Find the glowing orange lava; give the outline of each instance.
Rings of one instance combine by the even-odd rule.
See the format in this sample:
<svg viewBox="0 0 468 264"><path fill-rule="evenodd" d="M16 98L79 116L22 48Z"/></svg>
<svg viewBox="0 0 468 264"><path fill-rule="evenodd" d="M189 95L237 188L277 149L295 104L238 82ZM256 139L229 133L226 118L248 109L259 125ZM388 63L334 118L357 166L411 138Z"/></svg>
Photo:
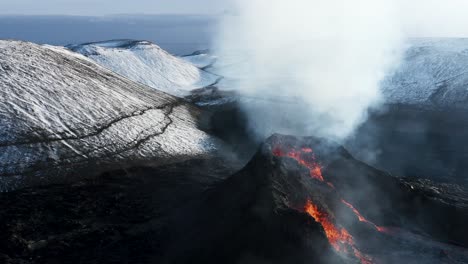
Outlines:
<svg viewBox="0 0 468 264"><path fill-rule="evenodd" d="M342 199L341 202L351 209L358 218L360 222L363 222L372 225L377 231L382 232L387 232L387 228L379 226L368 220L364 217L362 215L353 205L346 201Z"/></svg>
<svg viewBox="0 0 468 264"><path fill-rule="evenodd" d="M280 148L275 148L273 151L273 155L281 157L289 157L294 159L302 165L309 169L311 177L318 180L323 182L325 181L322 174L322 169L320 165L316 160L312 148L303 148L300 150L293 149L286 153L284 153Z"/></svg>
<svg viewBox="0 0 468 264"><path fill-rule="evenodd" d="M310 216L314 218L316 222L320 223L324 230L327 238L329 242L337 252L348 253L350 249L355 257L359 259L362 264L372 264L372 261L370 257L364 254L357 249L353 238L345 228L340 228L335 225L331 220L330 216L326 213L322 211L314 204L309 200L308 200L304 209Z"/></svg>
<svg viewBox="0 0 468 264"><path fill-rule="evenodd" d="M320 223L324 230L327 238L329 242L336 251L348 254L351 252L354 256L360 260L361 264L372 264L373 262L371 258L357 249L354 239L346 229L337 227L333 222L331 217L325 212L321 210L310 200L308 200L304 209L310 216L314 218L316 222ZM289 157L294 159L303 166L309 169L311 177L322 182L325 182L331 188L335 189L334 185L330 182L326 182L322 174L322 167L317 161L313 151L311 148L292 149L285 153L281 148L278 147L273 149L273 155L280 157ZM389 229L384 227L378 226L368 220L350 203L342 199L341 202L351 209L360 221L373 226L378 232L389 233Z"/></svg>

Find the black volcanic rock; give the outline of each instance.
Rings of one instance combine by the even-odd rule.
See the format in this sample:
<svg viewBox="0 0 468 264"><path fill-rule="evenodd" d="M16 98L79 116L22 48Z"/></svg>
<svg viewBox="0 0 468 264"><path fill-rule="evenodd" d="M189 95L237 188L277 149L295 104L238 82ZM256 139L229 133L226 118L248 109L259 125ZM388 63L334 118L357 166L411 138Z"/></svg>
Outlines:
<svg viewBox="0 0 468 264"><path fill-rule="evenodd" d="M442 256L436 252L445 252L455 259L468 260L464 250L452 244L466 244L463 222L467 220L465 202L468 194L460 189L456 196L449 197L450 190L434 196L435 183L426 181L417 185L409 179L396 178L356 160L343 148L333 142L314 138L299 138L276 135L266 141L244 169L204 193L199 200L188 202L186 207L171 218L174 226L165 258L166 263L248 263L261 260L267 263L336 263L342 262L381 263L393 263L397 261L416 263L422 259L427 263L450 262L447 256ZM304 206L310 199L331 220L337 229L345 228L353 237L353 242L348 246L348 253L336 253L324 230L324 224L304 212ZM322 168L324 182L311 178L309 170L293 158L274 156L277 147L285 152L292 149L312 148ZM353 205L352 209L342 201ZM366 217L362 222L358 217ZM361 261L357 256L365 256ZM358 210L359 215L352 210ZM359 253L352 253L357 249Z"/></svg>
<svg viewBox="0 0 468 264"><path fill-rule="evenodd" d="M466 251L453 245L466 245L466 230L463 223L468 221L466 203L467 192L459 188L454 192L455 186L445 187L444 192L437 192L439 186L433 182L420 180L418 185L410 179L401 179L371 167L355 159L342 147L329 141L313 138L299 138L276 135L267 140L244 169L205 193L201 199L191 203L175 217L175 238L168 249L170 262L187 263L193 260L210 263L231 261L236 264L245 255L271 263L288 263L290 256L302 256L290 263L300 263L310 261L314 263L330 263L330 258L336 260L338 255L343 257L343 261L353 263L359 255L351 252L356 249L371 262L390 263L401 261L408 263L430 263L450 262L454 259L468 260ZM354 238L347 254L333 254L333 245L329 244L323 231L324 225L304 213L304 206L309 199L335 224L337 229L345 228ZM317 161L322 168L323 182L310 178L310 170L292 158L273 155L277 148L285 152L292 149L312 148ZM442 256L436 252L446 252L448 256Z"/></svg>
<svg viewBox="0 0 468 264"><path fill-rule="evenodd" d="M347 144L348 149L361 159L377 167L390 171L395 174L416 177L427 178L440 181L455 181L466 186L468 182L466 177L468 152L463 146L468 140L468 126L466 122L467 110L450 108L436 109L414 104L393 104L385 106L385 111L374 111L369 114L369 119L356 130L356 137L351 138Z"/></svg>
<svg viewBox="0 0 468 264"><path fill-rule="evenodd" d="M312 183L305 170L290 160L284 163L272 155L270 144L265 144L247 165L239 172L205 192L200 199L190 203L174 217L175 233L167 251L166 263L310 263L311 259L315 263L327 263L339 261L330 249L326 238L317 224L301 209L307 197L309 186L322 187Z"/></svg>
<svg viewBox="0 0 468 264"><path fill-rule="evenodd" d="M396 178L356 160L342 147L330 141L314 138L297 138L288 136L274 135L266 141L248 164L238 172L228 177L232 170L226 161L213 161L203 164L198 161L157 168L139 168L108 173L99 179L69 186L60 185L0 195L0 199L11 206L0 211L1 227L6 235L0 238L0 252L11 261L31 263L162 263L412 263L465 263L468 259L466 250L453 244L466 245L466 193L461 187L435 184L429 181Z"/></svg>
<svg viewBox="0 0 468 264"><path fill-rule="evenodd" d="M388 226L404 227L419 233L425 233L439 240L468 246L468 229L463 227L468 220L468 192L460 186L453 184L446 184L436 183L426 179L398 178L369 166L352 158L345 158L334 161L324 171L325 178L330 179L345 199L349 200L361 208L361 212L381 225Z"/></svg>
<svg viewBox="0 0 468 264"><path fill-rule="evenodd" d="M153 259L160 259L163 254L163 246L166 241L165 230L169 225L166 218L179 208L184 206L186 202L196 198L209 186L230 174L238 167L220 160L207 160L203 159L152 168L138 167L108 172L97 178L79 181L73 184L35 187L0 194L0 201L4 206L0 210L0 263L42 263L46 264L57 263L156 263Z"/></svg>

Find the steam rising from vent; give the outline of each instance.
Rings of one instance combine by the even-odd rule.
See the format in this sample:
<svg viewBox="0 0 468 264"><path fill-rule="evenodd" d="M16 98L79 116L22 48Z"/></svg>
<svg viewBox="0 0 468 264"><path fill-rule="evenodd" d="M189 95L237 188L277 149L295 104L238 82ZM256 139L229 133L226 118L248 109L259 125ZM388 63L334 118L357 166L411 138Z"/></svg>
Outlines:
<svg viewBox="0 0 468 264"><path fill-rule="evenodd" d="M380 103L380 93L379 84L387 73L398 64L402 53L402 41L401 30L396 22L394 7L391 0L329 0L325 1L309 0L237 0L237 14L225 17L218 41L218 51L221 57L228 58L233 54L245 56L245 61L234 68L224 69L223 75L239 79L234 86L243 96L242 104L248 114L251 127L256 134L263 137L275 132L294 134L305 134L330 137L338 140L346 138L366 117L366 109Z"/></svg>

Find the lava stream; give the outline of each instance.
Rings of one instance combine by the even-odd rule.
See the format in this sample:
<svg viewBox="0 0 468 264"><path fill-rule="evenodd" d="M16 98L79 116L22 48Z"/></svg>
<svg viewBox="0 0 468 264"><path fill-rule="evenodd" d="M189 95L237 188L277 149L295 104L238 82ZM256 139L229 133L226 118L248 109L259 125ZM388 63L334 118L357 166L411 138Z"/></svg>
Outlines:
<svg viewBox="0 0 468 264"><path fill-rule="evenodd" d="M325 231L325 233L329 242L336 251L348 254L350 249L356 258L358 258L362 264L371 264L373 263L370 257L364 254L356 248L354 239L345 228L338 228L332 221L330 216L326 213L322 211L314 204L309 200L308 200L304 209L310 216L314 218L316 222L320 223ZM311 177L327 184L332 188L335 189L333 184L324 180L322 173L322 167L319 162L317 162L314 152L311 148L292 149L285 153L280 147L273 148L273 155L280 157L288 157L292 158L302 165L309 169ZM386 228L378 226L368 220L350 203L342 199L341 202L351 209L360 221L371 225L379 232L389 232Z"/></svg>
<svg viewBox="0 0 468 264"><path fill-rule="evenodd" d="M378 226L372 222L368 220L364 217L362 215L353 205L346 201L342 199L341 202L351 209L358 218L360 222L363 222L373 226L377 231L382 232L388 233L389 231L388 229L384 227Z"/></svg>
<svg viewBox="0 0 468 264"><path fill-rule="evenodd" d="M326 213L322 211L314 204L309 200L308 200L304 209L310 216L314 218L316 222L320 223L324 230L327 238L329 242L336 251L344 253L349 253L350 248L355 257L359 259L362 264L373 264L372 259L368 256L364 254L356 248L355 243L353 238L345 228L339 228L331 221L331 217Z"/></svg>
<svg viewBox="0 0 468 264"><path fill-rule="evenodd" d="M293 149L286 153L279 148L274 148L273 152L274 155L280 157L289 157L294 159L300 164L304 166L309 169L311 177L320 181L325 182L322 173L322 169L320 165L316 160L315 156L311 148L303 148L300 150Z"/></svg>

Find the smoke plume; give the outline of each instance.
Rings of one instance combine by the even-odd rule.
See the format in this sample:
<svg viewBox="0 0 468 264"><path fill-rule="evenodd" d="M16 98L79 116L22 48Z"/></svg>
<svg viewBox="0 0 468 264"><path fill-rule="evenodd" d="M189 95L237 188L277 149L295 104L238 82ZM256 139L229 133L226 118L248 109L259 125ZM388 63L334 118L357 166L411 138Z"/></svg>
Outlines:
<svg viewBox="0 0 468 264"><path fill-rule="evenodd" d="M236 78L235 87L243 96L242 104L248 115L251 129L258 135L263 137L275 132L294 134L304 134L330 137L338 140L346 138L366 117L367 108L380 104L381 98L379 85L386 74L398 65L403 49L402 31L396 20L396 9L391 0L329 0L325 1L311 0L236 0L236 13L226 17L222 24L217 45L220 58L227 58L243 54L243 63L225 69L224 75Z"/></svg>

